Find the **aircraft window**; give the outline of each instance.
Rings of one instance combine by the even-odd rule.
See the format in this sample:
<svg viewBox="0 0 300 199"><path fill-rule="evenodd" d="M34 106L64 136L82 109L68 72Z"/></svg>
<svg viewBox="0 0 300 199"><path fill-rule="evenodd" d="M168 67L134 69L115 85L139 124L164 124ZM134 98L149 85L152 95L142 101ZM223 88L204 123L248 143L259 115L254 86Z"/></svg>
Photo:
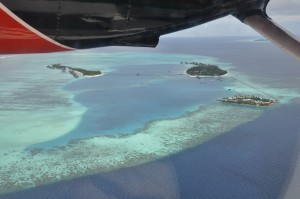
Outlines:
<svg viewBox="0 0 300 199"><path fill-rule="evenodd" d="M283 51L231 15L190 29L162 36L156 48L130 47L125 45L133 41L131 37L116 41L125 46L106 47L50 53L26 54L0 54L0 199L43 198L96 198L250 198L298 198L299 172L298 160L300 124L300 74L299 61ZM80 23L94 24L86 28L98 27L97 31L86 32L85 39L96 33L114 36L127 33L119 31L125 27L131 27L134 33L145 31L136 20L153 5L159 7L158 12L154 13L159 22L155 23L148 17L142 18L151 28L169 23L166 16L161 16L165 8L172 5L170 10L177 9L182 1L175 5L170 1L144 1L150 6L138 11L119 0L101 2L106 9L105 17L93 15L101 4L91 0L87 2L96 4L89 14L79 19ZM297 0L286 2L271 0L267 11L270 16L296 35L300 35L300 16L298 12L300 5ZM62 2L61 12L66 12L71 15L62 19L67 24L69 19L87 7L75 11L66 5L81 2L74 1ZM156 45L158 35L152 31L152 38L135 40L136 44L146 46ZM28 17L32 1L21 11L23 1L19 0L16 15ZM69 23L70 30L64 29L59 34L72 34L80 25ZM186 20L184 12L175 12L172 19ZM0 4L0 10L5 5L10 9L13 3L3 0ZM42 31L53 33L50 24L44 24ZM206 11L210 11L209 1L201 1ZM141 2L130 0L130 5L144 6ZM57 1L46 1L53 10ZM0 32L0 42L3 35L7 35L2 28ZM198 1L186 1L193 5ZM231 1L226 1L229 7Z"/></svg>

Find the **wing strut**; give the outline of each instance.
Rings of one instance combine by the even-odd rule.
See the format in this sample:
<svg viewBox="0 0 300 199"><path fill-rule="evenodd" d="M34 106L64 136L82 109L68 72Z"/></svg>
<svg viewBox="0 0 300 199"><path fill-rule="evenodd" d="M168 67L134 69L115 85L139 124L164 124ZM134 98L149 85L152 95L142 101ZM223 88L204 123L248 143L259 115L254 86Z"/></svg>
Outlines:
<svg viewBox="0 0 300 199"><path fill-rule="evenodd" d="M281 48L298 59L300 62L300 43L299 39L298 39L275 22L271 19L266 16L260 15L255 15L247 17L243 20L243 22L251 27L268 39Z"/></svg>

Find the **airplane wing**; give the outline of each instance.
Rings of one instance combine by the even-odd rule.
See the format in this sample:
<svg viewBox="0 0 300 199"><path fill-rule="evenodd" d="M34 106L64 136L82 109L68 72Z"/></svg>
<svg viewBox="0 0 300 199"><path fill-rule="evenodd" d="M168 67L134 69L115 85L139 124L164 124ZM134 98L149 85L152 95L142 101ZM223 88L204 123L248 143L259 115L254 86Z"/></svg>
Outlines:
<svg viewBox="0 0 300 199"><path fill-rule="evenodd" d="M38 53L53 52L107 46L131 46L154 47L158 44L160 36L166 34L192 27L229 15L233 15L245 23L249 25L280 46L300 59L300 45L299 41L274 23L266 14L266 8L269 0L157 0L70 0L66 1L60 0L0 0L0 53L4 54L11 53Z"/></svg>

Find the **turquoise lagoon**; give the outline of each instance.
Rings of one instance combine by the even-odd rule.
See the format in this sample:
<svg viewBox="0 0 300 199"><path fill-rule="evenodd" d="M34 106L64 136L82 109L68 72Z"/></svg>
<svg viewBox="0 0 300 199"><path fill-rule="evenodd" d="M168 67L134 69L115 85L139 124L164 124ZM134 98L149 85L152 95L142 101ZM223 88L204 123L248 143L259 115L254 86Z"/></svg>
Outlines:
<svg viewBox="0 0 300 199"><path fill-rule="evenodd" d="M225 59L221 60L211 56L201 56L194 53L186 54L167 51L154 53L152 49L136 52L123 48L113 48L106 51L98 49L74 52L32 55L1 56L0 91L1 102L0 107L0 177L0 189L4 193L56 182L81 176L89 175L144 163L165 157L205 142L236 127L256 119L267 110L273 107L263 108L223 104L218 102L218 99L236 94L250 94L263 95L267 94L280 98L281 103L299 102L299 89L295 88L271 87L272 82L252 81L264 76L248 76ZM229 76L218 78L192 78L185 75L185 70L190 66L179 63L192 61L217 64L222 68L229 70ZM54 63L59 63L94 70L100 70L105 74L100 77L74 79L71 75L57 70L48 69L44 66Z"/></svg>

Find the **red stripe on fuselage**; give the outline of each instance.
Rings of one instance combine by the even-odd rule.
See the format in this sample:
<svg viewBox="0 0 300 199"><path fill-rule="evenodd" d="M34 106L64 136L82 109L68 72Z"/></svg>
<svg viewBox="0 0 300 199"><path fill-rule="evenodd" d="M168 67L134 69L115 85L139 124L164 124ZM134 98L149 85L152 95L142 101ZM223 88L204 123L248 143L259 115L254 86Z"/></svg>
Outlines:
<svg viewBox="0 0 300 199"><path fill-rule="evenodd" d="M55 41L49 38L27 24L15 15L10 11L0 2L0 54L4 54L27 53L40 53L55 52L71 50L73 49L63 45L62 45Z"/></svg>

